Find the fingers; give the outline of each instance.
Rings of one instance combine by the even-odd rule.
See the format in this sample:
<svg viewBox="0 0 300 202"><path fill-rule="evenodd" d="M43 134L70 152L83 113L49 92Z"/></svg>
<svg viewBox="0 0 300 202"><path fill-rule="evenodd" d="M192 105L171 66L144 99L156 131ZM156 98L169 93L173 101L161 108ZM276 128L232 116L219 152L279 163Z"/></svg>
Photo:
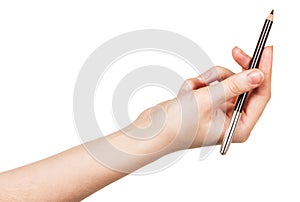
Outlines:
<svg viewBox="0 0 300 202"><path fill-rule="evenodd" d="M264 75L261 70L255 69L251 69L253 70L246 70L238 74L236 74L226 79L218 84L211 86L208 88L212 98L213 103L219 106L221 104L225 102L223 101L229 100L236 97L245 92L247 92L251 90L256 88L263 83L264 79Z"/></svg>
<svg viewBox="0 0 300 202"><path fill-rule="evenodd" d="M253 91L249 95L243 109L243 115L241 120L240 128L237 128L236 134L239 134L239 139L233 141L244 142L249 136L251 131L260 117L270 98L271 94L271 79L272 63L273 47L266 47L263 53L260 61L259 68L264 74L265 77L263 83L257 88Z"/></svg>
<svg viewBox="0 0 300 202"><path fill-rule="evenodd" d="M269 46L264 49L259 65L259 69L263 72L265 76L265 80L264 82L259 89L258 88L256 94L265 97L269 99L271 95L271 82L272 70L273 52L273 46Z"/></svg>
<svg viewBox="0 0 300 202"><path fill-rule="evenodd" d="M233 75L233 72L223 67L218 66L214 66L216 67L211 68L202 74L197 77L188 79L186 80L179 91L178 96L182 95L192 90L194 90L207 86L211 83L215 81L221 81L227 78L232 75Z"/></svg>
<svg viewBox="0 0 300 202"><path fill-rule="evenodd" d="M215 67L207 71L196 78L188 79L180 90L179 95L192 90L207 86L214 81L222 81L221 83L211 86L208 88L214 103L215 104L222 104L226 100L234 99L239 95L245 92L251 91L259 86L262 86L255 90L254 94L264 95L267 100L270 96L271 69L272 65L272 47L266 47L264 51L259 65L259 69L246 70L240 73L235 75L229 70L225 68L221 67ZM251 60L251 58L247 55L239 48L235 47L232 51L232 54L237 63L243 67L243 69L247 69Z"/></svg>
<svg viewBox="0 0 300 202"><path fill-rule="evenodd" d="M196 77L194 78L192 78L185 80L180 89L178 93L178 96L180 96L187 93L187 92L191 92L189 91L200 88L206 86L206 83L205 83Z"/></svg>
<svg viewBox="0 0 300 202"><path fill-rule="evenodd" d="M251 94L255 94L266 98L263 100L267 100L270 98L271 94L271 82L272 66L273 46L269 46L264 49L259 65L259 71L260 69L264 76L264 81L261 83L259 88L258 88L253 92L251 92ZM250 63L251 59L252 58L245 53L239 48L238 47L234 47L232 51L232 55L235 60L243 69L247 69Z"/></svg>
<svg viewBox="0 0 300 202"><path fill-rule="evenodd" d="M248 69L249 65L250 65L251 57L249 56L245 53L239 48L238 47L234 47L232 50L232 55L234 59L244 70Z"/></svg>
<svg viewBox="0 0 300 202"><path fill-rule="evenodd" d="M251 93L245 105L244 110L247 119L249 124L254 125L262 113L263 110L267 104L271 96L271 83L272 67L273 51L273 47L271 46L272 47L267 47L265 48L260 61L259 68L264 74L265 78L263 82L260 86L260 87Z"/></svg>
<svg viewBox="0 0 300 202"><path fill-rule="evenodd" d="M216 67L211 68L199 76L198 79L202 81L206 84L206 86L215 81L222 81L227 78L234 74L232 71L226 68L219 66L214 66Z"/></svg>

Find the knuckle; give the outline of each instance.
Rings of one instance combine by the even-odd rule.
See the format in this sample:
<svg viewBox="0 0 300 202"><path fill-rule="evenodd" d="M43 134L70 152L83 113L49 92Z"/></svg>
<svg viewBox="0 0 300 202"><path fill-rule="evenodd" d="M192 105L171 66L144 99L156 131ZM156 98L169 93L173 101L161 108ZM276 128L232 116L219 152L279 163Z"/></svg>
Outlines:
<svg viewBox="0 0 300 202"><path fill-rule="evenodd" d="M242 93L241 89L240 88L240 87L236 81L232 81L231 83L230 81L228 87L230 92L235 95L238 95Z"/></svg>
<svg viewBox="0 0 300 202"><path fill-rule="evenodd" d="M272 96L272 92L270 91L272 90L268 91L267 96L267 101L271 101L270 100Z"/></svg>
<svg viewBox="0 0 300 202"><path fill-rule="evenodd" d="M217 80L220 81L224 79L224 72L226 72L226 68L225 68L221 66L216 66L215 65L214 70L218 78Z"/></svg>
<svg viewBox="0 0 300 202"><path fill-rule="evenodd" d="M218 75L218 80L221 81L227 78L228 76L233 74L233 72L226 68L221 66L215 66L216 70L216 72Z"/></svg>
<svg viewBox="0 0 300 202"><path fill-rule="evenodd" d="M184 81L185 84L190 82L191 78L187 79Z"/></svg>
<svg viewBox="0 0 300 202"><path fill-rule="evenodd" d="M189 90L193 88L193 82L191 78L186 80L185 80L183 85L185 88L185 90Z"/></svg>
<svg viewBox="0 0 300 202"><path fill-rule="evenodd" d="M244 134L240 136L239 137L237 142L242 143L244 143L248 140L249 136L250 135Z"/></svg>
<svg viewBox="0 0 300 202"><path fill-rule="evenodd" d="M217 64L214 68L219 71L225 70L226 68L218 65Z"/></svg>
<svg viewBox="0 0 300 202"><path fill-rule="evenodd" d="M262 97L265 102L268 103L270 101L271 97L271 91L268 91L264 93Z"/></svg>

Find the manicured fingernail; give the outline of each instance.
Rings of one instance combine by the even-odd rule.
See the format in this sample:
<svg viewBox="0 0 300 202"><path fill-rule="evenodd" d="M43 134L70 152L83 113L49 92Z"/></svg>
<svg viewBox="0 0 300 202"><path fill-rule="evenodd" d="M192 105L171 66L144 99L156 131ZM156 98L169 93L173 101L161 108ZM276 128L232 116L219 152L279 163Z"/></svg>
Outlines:
<svg viewBox="0 0 300 202"><path fill-rule="evenodd" d="M263 73L259 71L253 71L251 72L247 75L247 76L250 83L256 85L254 84L259 84L263 81L264 77Z"/></svg>

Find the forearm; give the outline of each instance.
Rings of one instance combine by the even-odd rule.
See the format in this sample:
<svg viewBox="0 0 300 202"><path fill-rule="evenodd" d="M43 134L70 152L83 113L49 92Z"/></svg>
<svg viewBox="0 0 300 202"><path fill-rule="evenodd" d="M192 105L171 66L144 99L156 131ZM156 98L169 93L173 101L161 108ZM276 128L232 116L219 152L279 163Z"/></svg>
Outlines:
<svg viewBox="0 0 300 202"><path fill-rule="evenodd" d="M119 131L104 138L100 138L84 145L80 145L51 157L31 164L26 166L9 171L0 174L0 199L6 201L16 200L53 201L80 200L111 183L123 177L133 171L153 161L170 152L168 149L163 149L167 141L161 141L162 138L155 138L146 141L134 139L126 136L123 132ZM99 155L104 155L109 158L110 152L102 152L106 139L113 145L121 151L134 154L135 158L122 159L119 163L120 167L116 168L118 171L111 169L97 161L97 157L91 155L87 150L91 149L99 152ZM162 136L164 134L158 134ZM113 158L118 159L118 157Z"/></svg>

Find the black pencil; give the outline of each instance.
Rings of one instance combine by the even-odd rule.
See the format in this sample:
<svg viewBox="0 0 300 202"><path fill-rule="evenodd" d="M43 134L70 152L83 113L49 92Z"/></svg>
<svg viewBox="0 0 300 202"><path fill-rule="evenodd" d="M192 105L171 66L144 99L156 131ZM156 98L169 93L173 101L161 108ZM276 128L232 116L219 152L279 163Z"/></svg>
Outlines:
<svg viewBox="0 0 300 202"><path fill-rule="evenodd" d="M234 134L236 126L240 117L246 99L248 94L248 92L247 92L238 96L230 124L226 131L221 147L220 154L225 155L228 150ZM269 34L273 21L273 17L274 11L273 9L265 21L264 25L262 30L251 61L248 69L251 69L258 68L259 62Z"/></svg>

